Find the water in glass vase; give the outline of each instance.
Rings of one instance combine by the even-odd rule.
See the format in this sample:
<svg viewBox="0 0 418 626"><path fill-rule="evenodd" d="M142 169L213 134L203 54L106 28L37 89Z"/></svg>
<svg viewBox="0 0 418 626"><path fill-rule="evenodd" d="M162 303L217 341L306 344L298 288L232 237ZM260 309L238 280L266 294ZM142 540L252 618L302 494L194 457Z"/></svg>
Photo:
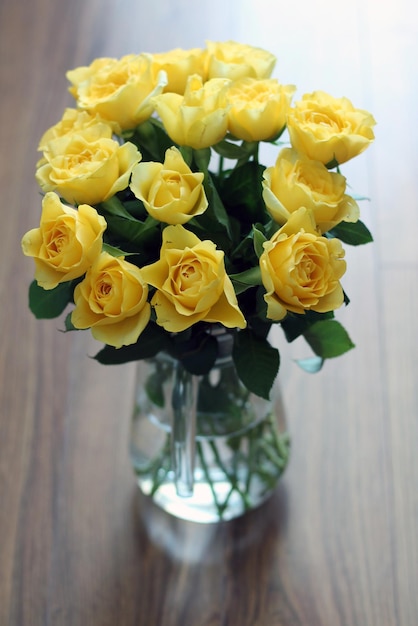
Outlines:
<svg viewBox="0 0 418 626"><path fill-rule="evenodd" d="M139 487L167 512L177 517L197 522L213 522L232 519L260 505L273 491L286 466L289 452L289 440L285 430L285 419L279 396L272 403L254 395L247 390L238 377L230 355L218 358L212 370L205 376L194 376L185 372L179 363L164 353L138 364L135 405L131 431L130 452Z"/></svg>

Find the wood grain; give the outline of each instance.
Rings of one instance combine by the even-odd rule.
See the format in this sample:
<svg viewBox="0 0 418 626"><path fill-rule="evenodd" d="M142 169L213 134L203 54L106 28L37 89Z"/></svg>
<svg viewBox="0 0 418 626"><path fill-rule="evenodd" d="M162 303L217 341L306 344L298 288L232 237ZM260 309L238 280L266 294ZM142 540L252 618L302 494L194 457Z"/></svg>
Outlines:
<svg viewBox="0 0 418 626"><path fill-rule="evenodd" d="M329 3L236 0L193 3L183 0L146 3L135 0L3 0L0 4L0 110L2 123L0 161L1 217L0 318L0 626L416 626L418 622L418 415L416 314L418 270L417 217L418 178L416 172L418 133L416 122L418 29L407 1L356 0L330 8ZM349 268L344 284L352 303L339 315L358 347L313 377L300 371L292 359L307 355L304 344L287 345L280 334L276 338L282 352L281 381L293 444L290 466L277 492L265 506L241 519L216 526L202 526L171 519L138 494L129 463L127 448L134 366L103 367L88 358L97 348L85 333L58 333L61 321L39 322L27 310L27 289L34 267L20 252L20 236L39 222L40 200L34 177L38 141L44 130L60 118L64 107L72 105L64 72L97 57L202 46L206 39L232 39L266 47L278 57L275 76L298 87L297 95L316 89L350 97L357 106L371 110L378 121L375 145L343 170L355 192L372 198L362 204L363 218L376 235L374 245L347 252Z"/></svg>

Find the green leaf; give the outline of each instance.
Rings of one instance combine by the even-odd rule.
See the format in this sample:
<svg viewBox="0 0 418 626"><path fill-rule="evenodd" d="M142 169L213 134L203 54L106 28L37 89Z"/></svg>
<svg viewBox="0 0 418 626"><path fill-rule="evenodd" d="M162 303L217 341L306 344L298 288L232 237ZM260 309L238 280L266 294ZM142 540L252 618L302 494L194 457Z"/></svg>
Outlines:
<svg viewBox="0 0 418 626"><path fill-rule="evenodd" d="M73 312L69 312L65 319L65 330L66 332L78 330L73 324L71 319L72 313Z"/></svg>
<svg viewBox="0 0 418 626"><path fill-rule="evenodd" d="M109 254L114 257L128 256L134 254L132 253L127 253L122 250L118 248L105 243L103 243L102 248L103 251L108 253Z"/></svg>
<svg viewBox="0 0 418 626"><path fill-rule="evenodd" d="M170 336L170 343L167 348L167 352L175 359L179 360L187 371L195 375L203 375L208 373L215 362L218 352L218 346L216 338L207 332L203 332L196 327Z"/></svg>
<svg viewBox="0 0 418 626"><path fill-rule="evenodd" d="M264 250L263 244L267 241L267 239L262 231L257 228L253 225L253 235L254 249L256 253L258 258L263 254Z"/></svg>
<svg viewBox="0 0 418 626"><path fill-rule="evenodd" d="M235 218L231 218L233 223L237 224L237 235L233 240L239 242L235 249L232 252L230 256L231 260L241 263L241 261L245 259L249 262L253 262L254 252L254 238L252 230L245 236L242 236L239 222Z"/></svg>
<svg viewBox="0 0 418 626"><path fill-rule="evenodd" d="M51 290L46 290L39 286L34 280L29 287L29 308L37 319L51 319L59 316L64 310L68 304L72 301L74 285L73 281L61 283Z"/></svg>
<svg viewBox="0 0 418 626"><path fill-rule="evenodd" d="M241 293L251 287L260 285L262 284L260 266L256 266L240 273L234 274L230 274L229 276L233 283L235 291L237 294Z"/></svg>
<svg viewBox="0 0 418 626"><path fill-rule="evenodd" d="M232 238L231 224L226 210L222 200L209 173L205 177L204 182L204 186L209 206L205 213L200 218L200 222L204 223L206 219L214 219L214 230L219 230L219 224L225 229L229 238ZM212 230L208 228L208 233Z"/></svg>
<svg viewBox="0 0 418 626"><path fill-rule="evenodd" d="M311 347L315 354L322 358L332 358L340 355L355 347L344 327L337 320L327 320L314 322L304 334L305 339Z"/></svg>
<svg viewBox="0 0 418 626"><path fill-rule="evenodd" d="M139 199L135 198L131 199L129 195L129 199L124 197L123 201L123 205L126 210L130 216L134 217L140 220L144 220L149 216L144 205Z"/></svg>
<svg viewBox="0 0 418 626"><path fill-rule="evenodd" d="M185 162L189 167L192 165L193 157L193 150L191 147L187 146L180 146L179 150Z"/></svg>
<svg viewBox="0 0 418 626"><path fill-rule="evenodd" d="M332 169L336 168L338 172L339 170L339 165L338 161L334 157L331 161L326 164L327 169Z"/></svg>
<svg viewBox="0 0 418 626"><path fill-rule="evenodd" d="M252 316L248 321L249 325L256 336L261 337L259 338L267 339L269 333L273 324L272 320L267 320L265 316L261 318L257 316Z"/></svg>
<svg viewBox="0 0 418 626"><path fill-rule="evenodd" d="M255 394L269 400L270 391L279 370L280 360L280 356L278 350L272 347L268 341L257 336L248 328L237 333L234 344L233 357L235 365L238 375L246 387Z"/></svg>
<svg viewBox="0 0 418 626"><path fill-rule="evenodd" d="M280 324L285 334L286 340L290 343L305 333L311 326L317 322L334 318L333 310L327 313L317 313L313 311L307 311L303 314L297 314L289 312L285 318L280 323Z"/></svg>
<svg viewBox="0 0 418 626"><path fill-rule="evenodd" d="M140 255L142 264L154 260L155 252L159 250L161 245L161 223L149 216L145 221L137 220L128 214L129 218L117 215L106 215L106 219L108 228L104 235L111 233L114 238L118 241L105 242L108 246L114 243L121 247L126 248L125 254L131 252Z"/></svg>
<svg viewBox="0 0 418 626"><path fill-rule="evenodd" d="M253 153L254 149L253 144L249 144L245 142L241 144L231 142L224 139L218 143L213 146L214 151L223 157L229 159L233 160L237 160L242 159L248 157Z"/></svg>
<svg viewBox="0 0 418 626"><path fill-rule="evenodd" d="M137 221L127 210L124 205L117 196L113 196L110 198L100 203L97 208L104 211L106 214L123 218L128 220Z"/></svg>
<svg viewBox="0 0 418 626"><path fill-rule="evenodd" d="M326 234L339 239L345 243L352 245L360 245L372 242L373 238L370 232L363 222L359 220L356 222L341 222Z"/></svg>
<svg viewBox="0 0 418 626"><path fill-rule="evenodd" d="M163 126L156 118L150 118L142 123L136 128L131 140L137 145L140 150L144 160L160 162L164 161L166 150L175 145L165 131Z"/></svg>
<svg viewBox="0 0 418 626"><path fill-rule="evenodd" d="M128 346L124 346L117 348L107 345L95 355L94 359L100 363L106 365L114 365L153 357L159 352L166 348L168 339L166 332L153 322L149 322L136 343Z"/></svg>
<svg viewBox="0 0 418 626"><path fill-rule="evenodd" d="M258 222L264 222L268 216L264 203L261 197L262 183L262 178L265 167L253 161L249 161L243 165L235 168L228 177L223 180L222 185L222 198L229 212L237 216L241 222L246 222L252 224Z"/></svg>
<svg viewBox="0 0 418 626"><path fill-rule="evenodd" d="M181 356L181 362L186 370L195 375L204 375L208 373L214 364L218 354L218 345L215 337L206 334L203 339L196 349L192 349L179 354L179 359Z"/></svg>

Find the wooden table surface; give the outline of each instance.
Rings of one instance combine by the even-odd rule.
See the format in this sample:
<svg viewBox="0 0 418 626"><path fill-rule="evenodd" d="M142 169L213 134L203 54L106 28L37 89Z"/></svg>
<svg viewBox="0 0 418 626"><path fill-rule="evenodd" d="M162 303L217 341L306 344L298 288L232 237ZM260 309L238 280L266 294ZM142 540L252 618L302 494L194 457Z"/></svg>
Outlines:
<svg viewBox="0 0 418 626"><path fill-rule="evenodd" d="M1 223L0 278L0 626L414 626L418 625L418 320L418 162L417 86L418 29L409 0L354 0L348 3L268 0L192 1L182 0L0 0ZM90 63L93 57L204 46L205 40L237 40L266 48L277 56L276 78L298 86L297 96L318 89L349 97L358 107L370 110L377 120L376 142L362 155L342 168L355 192L372 198L362 204L362 216L375 235L375 244L347 251L348 271L343 282L352 304L338 314L358 347L325 367L319 375L304 374L292 359L308 355L303 344L289 346L278 336L282 357L281 382L293 446L290 466L275 495L265 506L241 519L218 525L203 526L171 519L140 497L128 459L127 448L134 366L104 367L88 358L97 348L86 333L60 333L61 321L36 321L27 309L27 287L33 276L33 264L20 253L20 236L39 222L40 196L34 177L38 139L73 102L67 91L66 70Z"/></svg>

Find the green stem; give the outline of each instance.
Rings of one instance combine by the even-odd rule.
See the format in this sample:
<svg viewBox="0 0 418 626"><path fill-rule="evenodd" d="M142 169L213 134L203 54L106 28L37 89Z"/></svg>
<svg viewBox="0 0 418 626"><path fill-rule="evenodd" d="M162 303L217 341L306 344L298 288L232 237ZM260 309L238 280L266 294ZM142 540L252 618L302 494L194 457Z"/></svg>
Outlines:
<svg viewBox="0 0 418 626"><path fill-rule="evenodd" d="M277 480L277 472L270 471L262 465L261 456L279 470L279 476L283 473L288 461L288 445L289 439L287 435L280 436L276 428L274 414L270 414L251 434L249 438L249 443L248 466L249 470L246 483L246 490L250 491L250 483L254 476L258 476L268 489L272 488Z"/></svg>
<svg viewBox="0 0 418 626"><path fill-rule="evenodd" d="M254 462L256 445L255 446L255 441L254 434L258 440L259 431L259 427L253 431L249 437L249 452L247 460L248 467L248 471L246 481L246 491L249 492L250 486L252 480L253 474L253 470L252 472Z"/></svg>
<svg viewBox="0 0 418 626"><path fill-rule="evenodd" d="M245 509L247 509L252 505L248 497L248 494L239 487L236 473L231 474L225 466L219 454L219 452L214 441L210 439L209 443L216 460L219 466L222 470L228 479L231 485L232 490L235 490L240 496L243 502ZM242 442L242 436L239 441Z"/></svg>
<svg viewBox="0 0 418 626"><path fill-rule="evenodd" d="M260 441L259 444L260 448L262 449L269 461L275 465L282 472L286 464L286 459L284 459L279 455L276 454L276 450L273 450L271 445L266 441Z"/></svg>
<svg viewBox="0 0 418 626"><path fill-rule="evenodd" d="M218 176L219 181L222 181L224 177L224 169L223 171L224 163L224 157L220 155L219 157Z"/></svg>
<svg viewBox="0 0 418 626"><path fill-rule="evenodd" d="M274 414L270 414L267 421L271 435L274 441L274 445L278 452L280 457L287 463L288 458L289 454L290 440L288 433L279 434L275 426L275 418Z"/></svg>
<svg viewBox="0 0 418 626"><path fill-rule="evenodd" d="M212 493L213 498L218 514L219 518L222 519L225 508L225 504L220 504L218 500L210 474L203 451L201 443L198 440L196 443L196 448L203 471L208 484Z"/></svg>
<svg viewBox="0 0 418 626"><path fill-rule="evenodd" d="M255 145L253 153L253 158L254 162L258 164L259 162L259 142L255 142Z"/></svg>

